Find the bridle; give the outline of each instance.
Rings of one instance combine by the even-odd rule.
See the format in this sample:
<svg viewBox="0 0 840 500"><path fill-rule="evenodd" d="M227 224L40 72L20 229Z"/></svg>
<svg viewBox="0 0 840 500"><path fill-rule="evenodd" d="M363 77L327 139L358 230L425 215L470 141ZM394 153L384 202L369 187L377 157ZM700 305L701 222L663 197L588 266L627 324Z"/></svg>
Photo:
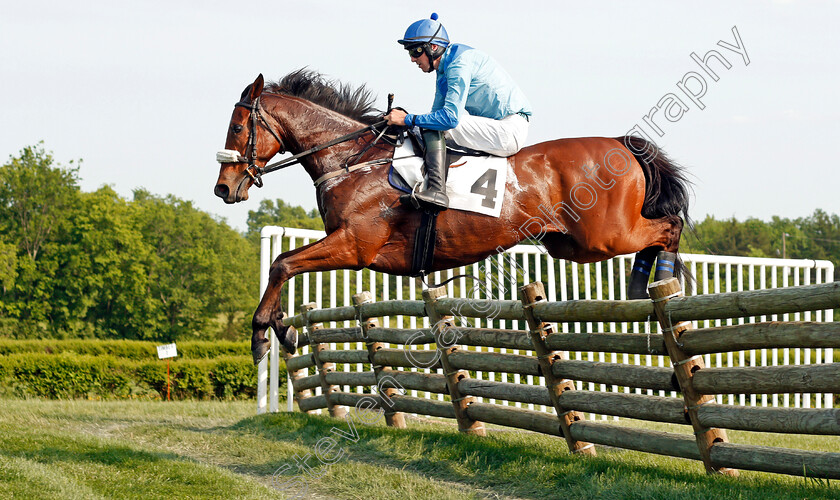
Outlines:
<svg viewBox="0 0 840 500"><path fill-rule="evenodd" d="M257 158L256 147L256 130L261 123L272 135L280 145L279 154L286 152L285 144L263 116L260 105L260 96L251 103L237 102L234 107L242 107L250 110L251 114L249 122L249 136L247 148L244 157L236 150L221 150L215 155L218 163L248 163L244 173L250 177L258 188L263 187L262 175L299 163L302 158L332 146L358 137L370 131L376 131L379 126L386 124L386 120L383 120L297 154L289 158L261 167L256 165ZM315 183L317 187L325 178L356 170L345 163L343 171L333 172L324 176ZM374 140L360 153L352 156L358 158L381 138L388 126L385 126ZM392 97L389 95L389 108ZM353 167L359 167L363 164L358 164ZM366 161L365 165L371 163Z"/></svg>
<svg viewBox="0 0 840 500"><path fill-rule="evenodd" d="M257 134L256 133L258 126L261 124L266 128L280 145L279 154L284 153L286 149L283 141L269 124L262 113L260 105L260 97L256 97L251 103L237 102L234 107L242 107L250 110L249 131L249 136L245 159L237 154L237 158L231 163L248 163L244 173L250 177L258 188L263 187L262 174L264 170L256 165L257 158L256 143ZM219 154L216 155L218 160Z"/></svg>

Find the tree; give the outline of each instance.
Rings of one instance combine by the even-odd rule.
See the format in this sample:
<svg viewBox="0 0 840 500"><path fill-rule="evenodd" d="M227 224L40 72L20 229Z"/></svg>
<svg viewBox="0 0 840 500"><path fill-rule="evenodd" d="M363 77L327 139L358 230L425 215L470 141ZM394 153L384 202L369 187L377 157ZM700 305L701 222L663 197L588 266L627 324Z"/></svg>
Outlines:
<svg viewBox="0 0 840 500"><path fill-rule="evenodd" d="M9 163L0 167L0 229L11 239L17 241L23 251L34 261L42 247L59 228L63 220L64 213L76 204L79 191L78 180L78 166L62 167L53 167L54 161L52 154L44 151L42 142L35 146L25 147L18 157L10 157Z"/></svg>
<svg viewBox="0 0 840 500"><path fill-rule="evenodd" d="M259 239L259 233L262 227L271 225L318 230L324 230L324 224L318 211L314 209L307 213L302 207L290 205L278 198L276 202L271 200L261 200L259 208L255 211L249 211L247 223L249 238L253 240Z"/></svg>
<svg viewBox="0 0 840 500"><path fill-rule="evenodd" d="M836 266L840 265L840 217L817 209L811 216L791 220L774 215L768 223L752 217L742 222L733 218L719 221L710 215L696 226L694 235L687 231L682 234L681 249L688 253L707 253L721 255L733 255L757 257L783 257L798 259L822 259L832 261Z"/></svg>
<svg viewBox="0 0 840 500"><path fill-rule="evenodd" d="M58 269L57 262L43 256L57 250L57 237L67 228L67 214L73 211L79 202L78 169L72 162L70 168L56 165L52 154L44 151L43 143L27 147L0 168L0 264L10 275L3 279L0 309L6 317L21 321L21 331L43 331L48 327L54 308L52 301L53 279Z"/></svg>
<svg viewBox="0 0 840 500"><path fill-rule="evenodd" d="M256 306L258 287L258 260L256 247L227 225L173 196L160 197L138 189L133 201L124 200L108 185L88 194L79 190L77 168L61 168L40 145L25 148L0 169L0 336L25 337L95 337L171 340L187 337L217 338L223 329L231 336L243 332L245 318Z"/></svg>
<svg viewBox="0 0 840 500"><path fill-rule="evenodd" d="M0 241L0 293L5 294L14 287L17 276L17 254L15 245L6 242Z"/></svg>
<svg viewBox="0 0 840 500"><path fill-rule="evenodd" d="M241 235L225 224L215 220L208 214L193 207L191 202L178 199L174 196L158 197L144 190L134 192L134 223L153 250L146 265L149 278L149 294L157 302L158 318L156 330L165 338L173 339L209 335L217 327L219 315L235 315L249 304L255 307L258 283L258 259L255 249Z"/></svg>
<svg viewBox="0 0 840 500"><path fill-rule="evenodd" d="M828 214L818 208L810 217L796 219L797 226L801 229L801 234L791 238L794 244L802 246L802 251L811 257L807 258L831 260L836 266L840 265L840 216L833 214Z"/></svg>
<svg viewBox="0 0 840 500"><path fill-rule="evenodd" d="M55 280L53 302L62 306L52 315L53 324L65 328L72 336L85 335L112 338L147 338L153 335L159 325L155 321L155 304L148 292L150 285L146 269L153 249L133 223L133 207L107 185L92 193L81 193L79 208L69 216L69 227L61 240L62 252L54 257L61 262Z"/></svg>

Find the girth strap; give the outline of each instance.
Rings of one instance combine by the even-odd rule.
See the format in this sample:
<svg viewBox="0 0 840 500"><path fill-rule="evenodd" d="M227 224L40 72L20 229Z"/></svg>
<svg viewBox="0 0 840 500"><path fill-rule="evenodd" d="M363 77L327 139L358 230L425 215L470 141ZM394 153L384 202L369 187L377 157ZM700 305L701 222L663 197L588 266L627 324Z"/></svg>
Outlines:
<svg viewBox="0 0 840 500"><path fill-rule="evenodd" d="M428 274L433 264L436 240L436 223L439 212L435 211L432 212L423 210L421 214L421 219L420 224L415 233L415 237L411 272L411 276L422 276Z"/></svg>

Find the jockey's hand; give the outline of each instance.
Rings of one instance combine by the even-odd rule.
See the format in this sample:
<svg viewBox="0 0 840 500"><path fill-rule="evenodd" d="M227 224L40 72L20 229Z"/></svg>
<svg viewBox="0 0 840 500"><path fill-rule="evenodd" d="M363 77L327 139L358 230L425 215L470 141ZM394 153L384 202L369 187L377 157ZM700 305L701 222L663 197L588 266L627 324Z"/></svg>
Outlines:
<svg viewBox="0 0 840 500"><path fill-rule="evenodd" d="M407 114L404 110L398 108L394 108L388 113L384 117L388 125L405 126L405 118Z"/></svg>

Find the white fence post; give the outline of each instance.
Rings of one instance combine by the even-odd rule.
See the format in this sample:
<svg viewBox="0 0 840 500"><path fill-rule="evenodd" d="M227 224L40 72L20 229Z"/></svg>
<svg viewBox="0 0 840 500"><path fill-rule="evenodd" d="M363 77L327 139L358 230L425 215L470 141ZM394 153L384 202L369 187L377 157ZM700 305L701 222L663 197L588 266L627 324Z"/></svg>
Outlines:
<svg viewBox="0 0 840 500"><path fill-rule="evenodd" d="M260 282L259 295L258 299L261 298L268 285L270 263L270 250L271 244L269 227L265 227L261 232L260 245ZM269 375L268 372L268 356L259 362L257 369L258 378L257 401L257 414L265 413L268 408L268 397L267 384ZM273 340L270 347L270 357L274 357L277 353ZM272 341L275 336L270 334ZM276 411L273 407L271 411Z"/></svg>

